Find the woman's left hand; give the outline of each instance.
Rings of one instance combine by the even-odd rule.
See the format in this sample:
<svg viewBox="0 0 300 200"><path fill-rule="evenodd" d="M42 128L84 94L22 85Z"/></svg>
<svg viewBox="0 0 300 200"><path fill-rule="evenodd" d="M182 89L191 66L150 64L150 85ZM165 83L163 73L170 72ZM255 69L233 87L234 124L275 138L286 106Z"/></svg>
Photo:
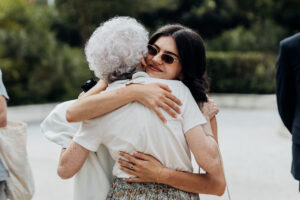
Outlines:
<svg viewBox="0 0 300 200"><path fill-rule="evenodd" d="M219 113L219 110L217 106L213 100L214 99L208 98L208 101L203 103L199 103L198 105L200 109L204 116L208 118L210 120L214 117Z"/></svg>
<svg viewBox="0 0 300 200"><path fill-rule="evenodd" d="M121 156L127 159L128 161L125 160L120 158L118 161L121 170L131 175L136 176L134 177L124 179L128 182L159 182L160 176L162 172L165 168L157 159L150 155L138 152L134 153L134 155L133 156L128 154L124 152L120 152L120 156Z"/></svg>

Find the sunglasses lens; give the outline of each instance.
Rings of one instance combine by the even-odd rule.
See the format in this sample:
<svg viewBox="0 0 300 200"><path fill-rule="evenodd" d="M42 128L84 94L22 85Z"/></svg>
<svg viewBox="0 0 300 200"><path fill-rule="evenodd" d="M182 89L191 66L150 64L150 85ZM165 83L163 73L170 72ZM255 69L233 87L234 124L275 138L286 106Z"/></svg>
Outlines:
<svg viewBox="0 0 300 200"><path fill-rule="evenodd" d="M168 64L172 64L174 62L174 58L172 56L165 54L164 53L161 57L161 58L164 62Z"/></svg>
<svg viewBox="0 0 300 200"><path fill-rule="evenodd" d="M148 53L153 56L154 56L158 53L157 49L154 49L156 48L151 45L146 46L148 47Z"/></svg>

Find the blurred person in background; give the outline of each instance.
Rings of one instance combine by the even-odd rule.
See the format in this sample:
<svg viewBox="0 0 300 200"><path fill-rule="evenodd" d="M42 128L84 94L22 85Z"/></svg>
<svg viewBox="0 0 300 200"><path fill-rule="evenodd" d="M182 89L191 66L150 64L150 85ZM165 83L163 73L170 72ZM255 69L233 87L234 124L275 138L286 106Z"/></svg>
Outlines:
<svg viewBox="0 0 300 200"><path fill-rule="evenodd" d="M6 91L5 87L2 80L2 73L0 69L0 128L6 127L7 123L7 106L6 102L9 98ZM4 167L0 157L0 200L5 200L7 199L6 194L6 179L8 176L8 172Z"/></svg>
<svg viewBox="0 0 300 200"><path fill-rule="evenodd" d="M281 118L284 124L292 135L292 163L291 172L295 179L299 181L300 179L300 33L299 33L280 41L280 50L279 55L276 66L277 70L276 79L276 90L278 110ZM300 191L300 185L299 188Z"/></svg>

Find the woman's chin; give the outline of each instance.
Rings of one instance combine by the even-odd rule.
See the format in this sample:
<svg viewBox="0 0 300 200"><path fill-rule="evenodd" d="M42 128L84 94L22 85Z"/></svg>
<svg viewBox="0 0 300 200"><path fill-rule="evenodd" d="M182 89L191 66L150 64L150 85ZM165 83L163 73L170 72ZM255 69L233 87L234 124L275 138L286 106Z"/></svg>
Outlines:
<svg viewBox="0 0 300 200"><path fill-rule="evenodd" d="M162 72L155 71L150 69L146 69L146 72L150 77L155 78L164 78L162 76Z"/></svg>

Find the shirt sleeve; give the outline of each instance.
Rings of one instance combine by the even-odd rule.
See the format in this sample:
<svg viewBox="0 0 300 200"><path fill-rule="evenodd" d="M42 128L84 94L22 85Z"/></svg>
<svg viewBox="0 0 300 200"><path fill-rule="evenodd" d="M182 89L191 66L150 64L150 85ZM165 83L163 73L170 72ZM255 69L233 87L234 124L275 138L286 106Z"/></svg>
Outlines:
<svg viewBox="0 0 300 200"><path fill-rule="evenodd" d="M199 108L189 89L185 86L183 88L183 108L182 112L183 122L183 129L184 133L185 133L196 126L199 125L207 123L206 119L205 118Z"/></svg>
<svg viewBox="0 0 300 200"><path fill-rule="evenodd" d="M72 123L67 122L66 117L66 111L69 106L73 104L76 100L71 100L57 105L51 112L43 121L40 126L41 127L41 131L45 134L46 138L57 144L62 146L63 148L67 148L72 140L72 139L80 128L82 122Z"/></svg>
<svg viewBox="0 0 300 200"><path fill-rule="evenodd" d="M0 69L0 95L3 95L8 101L9 98L5 87L2 80L2 73Z"/></svg>
<svg viewBox="0 0 300 200"><path fill-rule="evenodd" d="M81 127L73 139L76 143L77 143L90 151L96 152L100 145L102 141L103 134L101 134L101 132L103 133L100 128L102 128L101 125L97 119L98 118L94 119L83 121Z"/></svg>

